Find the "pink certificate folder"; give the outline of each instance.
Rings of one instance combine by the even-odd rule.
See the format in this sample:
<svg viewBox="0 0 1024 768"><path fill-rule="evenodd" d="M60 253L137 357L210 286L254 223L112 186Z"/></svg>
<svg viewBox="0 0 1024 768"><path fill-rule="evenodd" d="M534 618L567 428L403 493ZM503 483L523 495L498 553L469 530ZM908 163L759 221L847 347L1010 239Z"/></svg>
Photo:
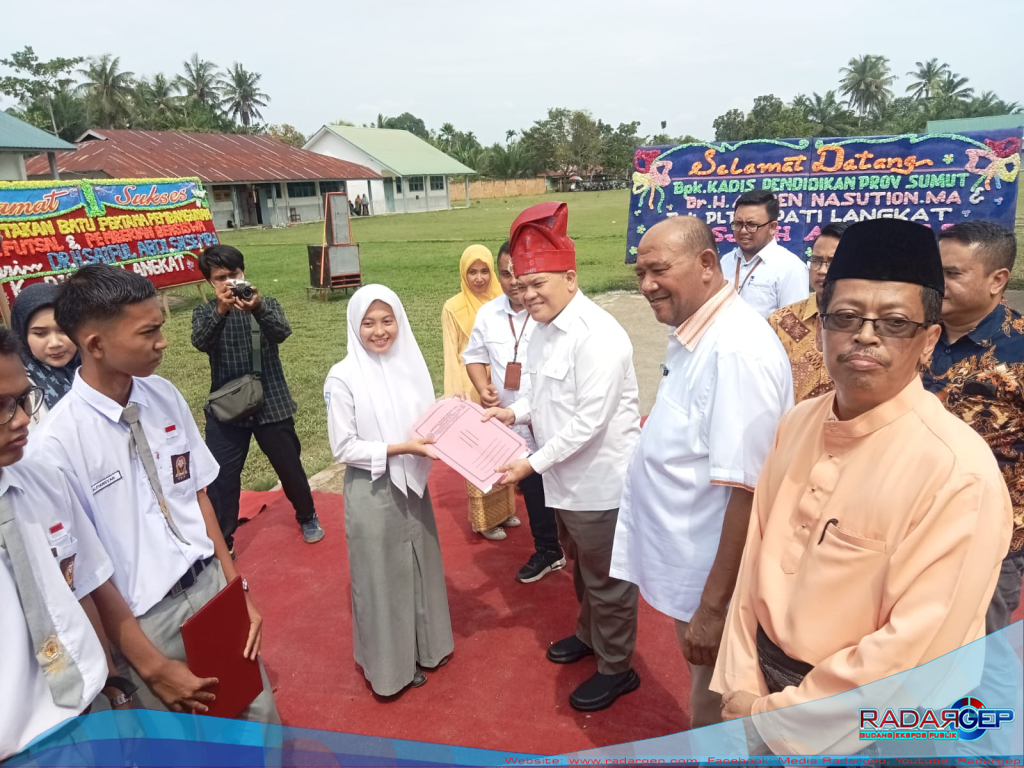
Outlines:
<svg viewBox="0 0 1024 768"><path fill-rule="evenodd" d="M481 421L484 410L474 402L454 398L437 402L412 429L420 437L432 436L436 442L431 447L436 456L484 493L488 493L503 475L494 469L524 455L527 451L523 438L497 420Z"/></svg>

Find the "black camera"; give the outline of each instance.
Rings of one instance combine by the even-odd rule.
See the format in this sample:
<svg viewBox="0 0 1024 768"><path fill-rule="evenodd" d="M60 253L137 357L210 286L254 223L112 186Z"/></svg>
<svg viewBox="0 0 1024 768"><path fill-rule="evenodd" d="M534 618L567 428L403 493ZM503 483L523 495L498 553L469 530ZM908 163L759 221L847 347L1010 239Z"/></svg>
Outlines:
<svg viewBox="0 0 1024 768"><path fill-rule="evenodd" d="M249 301L253 299L254 295L254 291L252 286L249 282L242 280L233 280L231 283L231 291L234 296L244 301Z"/></svg>

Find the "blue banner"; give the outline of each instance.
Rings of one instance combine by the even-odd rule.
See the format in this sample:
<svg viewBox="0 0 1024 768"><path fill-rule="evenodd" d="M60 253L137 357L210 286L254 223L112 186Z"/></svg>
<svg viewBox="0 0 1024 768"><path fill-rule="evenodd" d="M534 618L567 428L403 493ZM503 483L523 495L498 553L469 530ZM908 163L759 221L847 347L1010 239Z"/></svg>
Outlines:
<svg viewBox="0 0 1024 768"><path fill-rule="evenodd" d="M966 219L991 219L1010 229L1014 228L1021 146L1020 128L978 133L954 134L917 134L883 137L815 138L686 144L673 147L641 147L635 151L627 242L626 263L634 263L642 233L664 218L677 215L699 215L711 226L723 255L736 244L730 228L735 200L744 192L762 188L775 192L781 205L777 241L805 260L821 227L834 222L850 223L870 218L900 218L925 224L936 231Z"/></svg>
<svg viewBox="0 0 1024 768"><path fill-rule="evenodd" d="M32 187L4 189L0 204L0 221L28 221L56 216L66 213L84 204L85 200L81 189L76 186Z"/></svg>
<svg viewBox="0 0 1024 768"><path fill-rule="evenodd" d="M134 210L152 210L170 207L179 207L194 199L198 207L202 202L196 182L190 179L172 183L124 182L110 185L94 184L92 188L98 203L103 206L112 206L123 209Z"/></svg>

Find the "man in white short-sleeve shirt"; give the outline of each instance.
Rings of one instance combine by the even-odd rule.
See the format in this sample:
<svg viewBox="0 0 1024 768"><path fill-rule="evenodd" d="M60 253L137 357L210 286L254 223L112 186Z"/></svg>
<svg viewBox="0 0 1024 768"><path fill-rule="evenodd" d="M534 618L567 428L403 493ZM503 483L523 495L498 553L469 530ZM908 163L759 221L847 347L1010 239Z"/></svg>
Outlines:
<svg viewBox="0 0 1024 768"><path fill-rule="evenodd" d="M734 207L734 216L731 226L737 244L736 248L722 256L721 265L725 278L730 281L738 295L765 319L779 308L807 298L809 294L807 267L801 259L779 244L775 239L778 228L779 204L775 195L768 190L755 190L740 195Z"/></svg>
<svg viewBox="0 0 1024 768"><path fill-rule="evenodd" d="M503 295L485 304L478 312L463 358L469 376L480 396L483 407L510 407L517 399L529 397L531 376L521 374L526 368L530 339L538 324L530 318L522 302L521 284L511 272L509 244L506 240L499 249L497 268ZM542 475L533 473L519 481L528 515L535 548L528 562L517 572L516 579L524 584L536 582L552 571L563 568L566 562L559 542L554 510L546 504ZM524 439L530 454L539 449L529 425L521 424L511 428ZM490 365L490 379L486 374Z"/></svg>
<svg viewBox="0 0 1024 768"><path fill-rule="evenodd" d="M163 318L153 285L139 274L103 264L83 266L62 284L55 303L55 320L79 348L83 361L70 392L55 406L33 446L63 470L113 562L113 583L119 599L100 589L94 597L109 638L127 659L114 658L137 687L140 704L151 709L199 710L212 694L194 690L190 696L171 696L152 685L154 675L140 667L123 641L138 626L164 660L185 661L180 626L238 575L205 491L219 469L202 438L185 401L171 383L153 374L167 345L162 333ZM270 685L263 671L264 690L239 717L264 722L280 722ZM261 641L262 618L246 593L251 628L244 655L256 661ZM217 682L213 678L196 679L204 689Z"/></svg>
<svg viewBox="0 0 1024 768"><path fill-rule="evenodd" d="M31 386L19 356L17 344L9 329L0 329L0 506L0 602L0 758L1 762L22 750L35 739L87 709L106 684L109 671L106 656L86 610L94 611L90 594L112 574L112 565L60 472L44 463L22 459L32 413L42 404L41 391ZM52 691L48 680L64 671L69 657L80 678L81 691L75 694L73 683L65 697ZM42 613L33 612L36 595L44 609ZM36 636L29 626L35 621Z"/></svg>
<svg viewBox="0 0 1024 768"><path fill-rule="evenodd" d="M643 430L626 477L615 536L611 575L637 584L646 602L675 620L678 639L691 670L691 729L721 722L721 697L708 689L743 548L755 485L780 417L793 405L791 369L785 351L775 334L737 294L721 270L712 232L703 221L690 216L663 220L644 235L635 266L640 288L659 321L676 328L670 337L665 374L653 409Z"/></svg>

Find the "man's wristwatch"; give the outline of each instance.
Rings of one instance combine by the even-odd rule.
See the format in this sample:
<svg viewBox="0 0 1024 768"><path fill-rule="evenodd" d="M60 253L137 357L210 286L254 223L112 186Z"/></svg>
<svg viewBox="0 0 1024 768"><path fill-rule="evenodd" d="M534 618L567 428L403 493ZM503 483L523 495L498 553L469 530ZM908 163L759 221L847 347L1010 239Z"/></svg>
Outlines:
<svg viewBox="0 0 1024 768"><path fill-rule="evenodd" d="M118 676L111 676L107 678L104 688L113 688L121 691L118 695L110 699L110 706L117 707L132 702L134 693L137 691L137 687L126 678Z"/></svg>

